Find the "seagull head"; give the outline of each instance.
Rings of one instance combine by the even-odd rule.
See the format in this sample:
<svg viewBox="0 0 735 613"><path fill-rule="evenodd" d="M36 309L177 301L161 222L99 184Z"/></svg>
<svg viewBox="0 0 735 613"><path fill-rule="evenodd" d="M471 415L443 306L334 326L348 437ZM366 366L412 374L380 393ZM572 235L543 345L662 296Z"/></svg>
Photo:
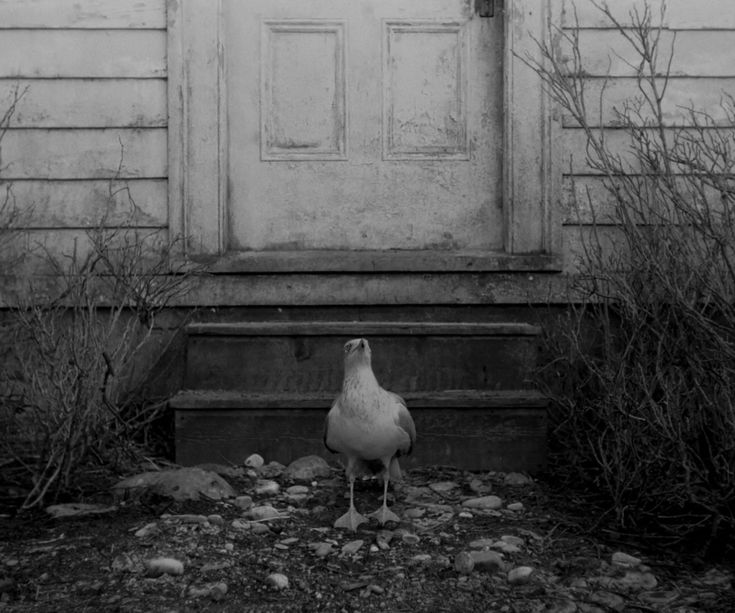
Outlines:
<svg viewBox="0 0 735 613"><path fill-rule="evenodd" d="M344 358L346 367L362 365L370 365L371 359L371 350L368 341L363 338L349 340L344 346Z"/></svg>

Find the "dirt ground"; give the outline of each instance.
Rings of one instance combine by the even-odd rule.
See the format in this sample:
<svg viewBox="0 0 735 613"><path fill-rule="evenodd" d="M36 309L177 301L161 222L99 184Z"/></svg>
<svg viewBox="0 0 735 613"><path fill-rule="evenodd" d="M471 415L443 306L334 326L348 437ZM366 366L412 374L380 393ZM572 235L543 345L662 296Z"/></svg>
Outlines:
<svg viewBox="0 0 735 613"><path fill-rule="evenodd" d="M278 511L278 517L253 521L242 499L173 502L156 496L116 504L113 510L98 515L55 519L42 512L18 518L0 518L0 611L27 612L182 612L195 611L235 612L330 611L344 612L405 611L452 612L472 611L586 613L637 611L690 612L735 611L732 568L706 564L694 557L642 550L596 526L596 516L579 501L538 480L519 484L500 473L470 473L442 467L409 471L391 506L405 520L399 525L364 524L356 533L333 529L332 523L347 507L345 479L336 467L329 476L294 486L281 475L259 480L242 472L226 477L239 495L251 495L255 506L270 505ZM356 504L360 511L372 511L380 505L382 484L366 480L356 485ZM499 508L476 508L466 501L490 495L500 498ZM111 503L106 491L91 500Z"/></svg>

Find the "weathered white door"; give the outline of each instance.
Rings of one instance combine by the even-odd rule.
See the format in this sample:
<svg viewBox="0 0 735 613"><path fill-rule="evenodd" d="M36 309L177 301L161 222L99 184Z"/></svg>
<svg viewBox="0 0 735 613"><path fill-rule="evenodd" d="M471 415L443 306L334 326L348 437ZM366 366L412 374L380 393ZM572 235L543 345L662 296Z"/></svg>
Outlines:
<svg viewBox="0 0 735 613"><path fill-rule="evenodd" d="M226 0L224 12L227 103L229 248L234 250L367 249L502 249L502 20L476 16L472 0Z"/></svg>

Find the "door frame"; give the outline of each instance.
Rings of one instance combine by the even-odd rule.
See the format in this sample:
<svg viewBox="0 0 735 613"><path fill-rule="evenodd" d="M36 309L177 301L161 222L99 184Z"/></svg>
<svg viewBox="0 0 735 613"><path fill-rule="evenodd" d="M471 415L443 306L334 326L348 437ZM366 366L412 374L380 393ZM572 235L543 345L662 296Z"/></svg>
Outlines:
<svg viewBox="0 0 735 613"><path fill-rule="evenodd" d="M504 248L502 252L403 251L394 253L353 251L336 258L334 252L227 252L227 135L225 59L223 0L167 0L168 55L169 161L169 228L172 236L184 236L186 257L211 259L222 271L341 271L386 270L559 270L561 266L561 221L557 211L561 190L558 117L538 75L529 67L527 60L544 64L538 43L549 43L561 20L561 2L553 0L495 0L504 7L492 18L504 20L504 93L503 116L504 151L503 170Z"/></svg>

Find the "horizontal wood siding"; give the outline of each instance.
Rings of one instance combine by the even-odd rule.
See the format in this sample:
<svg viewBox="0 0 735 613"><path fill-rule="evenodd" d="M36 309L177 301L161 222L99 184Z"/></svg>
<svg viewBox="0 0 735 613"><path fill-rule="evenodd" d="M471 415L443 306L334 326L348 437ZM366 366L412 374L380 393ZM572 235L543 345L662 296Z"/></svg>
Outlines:
<svg viewBox="0 0 735 613"><path fill-rule="evenodd" d="M663 105L665 129L672 135L675 129L693 126L690 108L709 114L719 128L733 128L722 108L723 96L735 94L735 6L731 0L709 0L701 4L687 0L667 0L664 13L660 9L662 0L652 0L652 23L662 27L659 65L663 74L671 54L670 76ZM621 129L618 112L641 96L635 73L639 58L612 22L589 0L565 0L561 26L563 33L579 39L585 82L587 120L591 126L604 130L606 141L610 149L632 163L631 172L636 171L629 149L629 136ZM584 133L568 113L562 113L562 149L564 153L561 212L563 224L565 270L572 273L577 257L583 252L585 239L592 232L592 224L609 224L614 205L613 199L603 186L603 178L589 168L586 162L586 139ZM645 0L617 0L609 3L617 20L628 28L634 22L630 12L642 13ZM562 44L559 50L562 57L569 54L569 44ZM613 245L615 231L611 228L606 230ZM642 116L650 121L650 113Z"/></svg>
<svg viewBox="0 0 735 613"><path fill-rule="evenodd" d="M67 78L63 79L25 80L6 79L0 81L0 100L9 100L15 87L27 91L14 117L13 124L15 128L163 128L167 126L166 80L157 78L147 79L88 79Z"/></svg>
<svg viewBox="0 0 735 613"><path fill-rule="evenodd" d="M166 0L0 0L0 116L11 101L15 91L24 92L3 141L0 174L3 190L9 186L15 203L28 212L26 250L41 244L57 255L84 247L86 228L103 224L112 226L130 222L144 232L165 233L168 226L167 101Z"/></svg>
<svg viewBox="0 0 735 613"><path fill-rule="evenodd" d="M0 28L83 29L151 29L166 30L166 15L165 0L0 0Z"/></svg>

